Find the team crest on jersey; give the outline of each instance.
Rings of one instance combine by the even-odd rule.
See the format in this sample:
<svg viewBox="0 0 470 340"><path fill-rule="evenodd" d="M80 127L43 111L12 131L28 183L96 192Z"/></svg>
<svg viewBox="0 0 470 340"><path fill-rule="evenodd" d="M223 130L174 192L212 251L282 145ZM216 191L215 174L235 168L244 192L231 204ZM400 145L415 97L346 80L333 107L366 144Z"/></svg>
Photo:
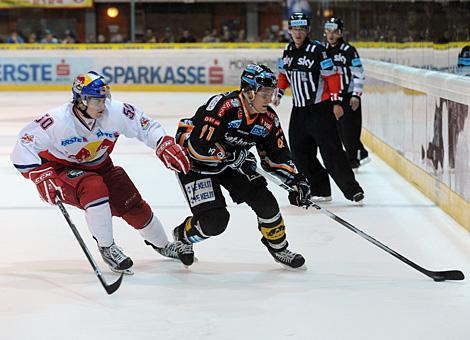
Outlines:
<svg viewBox="0 0 470 340"><path fill-rule="evenodd" d="M147 130L149 128L150 124L150 119L144 116L142 116L140 120L140 123L142 130Z"/></svg>
<svg viewBox="0 0 470 340"><path fill-rule="evenodd" d="M24 144L30 144L30 143L34 142L34 136L32 135L30 135L26 133L21 137L21 142Z"/></svg>

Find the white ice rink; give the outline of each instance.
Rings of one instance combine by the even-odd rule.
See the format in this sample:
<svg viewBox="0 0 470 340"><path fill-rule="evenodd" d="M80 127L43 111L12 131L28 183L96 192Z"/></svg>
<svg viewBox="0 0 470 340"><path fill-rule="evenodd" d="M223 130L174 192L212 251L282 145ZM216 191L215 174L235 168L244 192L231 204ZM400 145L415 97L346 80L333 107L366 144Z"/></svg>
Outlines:
<svg viewBox="0 0 470 340"><path fill-rule="evenodd" d="M40 200L33 184L23 178L11 164L9 157L16 135L24 124L71 98L69 92L0 93L0 340L143 339L221 339L372 340L470 340L470 280L437 283L386 253L322 214L289 206L286 193L275 186L271 186L279 200L286 224L290 248L306 256L308 271L288 272L276 264L261 243L255 216L247 206L235 206L227 196L231 218L228 229L224 234L194 246L199 261L186 271L179 263L164 259L144 244L138 233L119 219L114 220L115 240L134 261L135 276L125 277L120 289L110 296L105 293L58 208L47 205ZM372 162L359 170L357 177L367 194L364 207L353 206L334 186L334 201L327 208L398 252L424 267L433 270L459 269L470 276L470 234L372 154ZM152 150L136 140L121 138L113 152L114 163L123 166L164 224L168 233L190 213L174 174L165 169ZM160 121L170 134L174 132L178 118L189 117L210 93L133 93L113 92L114 98L135 104ZM82 211L68 207L71 216L109 282L117 278L103 263L86 226ZM291 100L285 99L279 110L286 131Z"/></svg>

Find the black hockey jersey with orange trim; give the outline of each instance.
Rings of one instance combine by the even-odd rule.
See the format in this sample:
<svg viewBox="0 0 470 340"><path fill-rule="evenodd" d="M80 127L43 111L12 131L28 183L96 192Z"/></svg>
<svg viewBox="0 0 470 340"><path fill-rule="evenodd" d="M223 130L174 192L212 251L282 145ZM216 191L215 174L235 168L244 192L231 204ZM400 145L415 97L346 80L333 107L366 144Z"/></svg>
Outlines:
<svg viewBox="0 0 470 340"><path fill-rule="evenodd" d="M177 142L186 147L193 163L193 171L201 173L216 174L225 170L229 166L229 161L237 149L249 149L256 146L263 168L267 171L272 172L282 179L286 180L291 178L296 172L286 140L277 115L270 107L266 113L258 113L251 117L247 115L248 110L246 100L239 90L212 96L205 104L200 107L192 118L180 120L176 136Z"/></svg>

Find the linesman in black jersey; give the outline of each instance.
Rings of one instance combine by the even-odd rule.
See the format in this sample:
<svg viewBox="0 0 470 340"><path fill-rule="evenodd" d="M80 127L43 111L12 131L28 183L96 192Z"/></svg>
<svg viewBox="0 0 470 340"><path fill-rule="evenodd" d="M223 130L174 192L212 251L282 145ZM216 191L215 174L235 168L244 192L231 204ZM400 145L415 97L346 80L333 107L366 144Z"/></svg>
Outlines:
<svg viewBox="0 0 470 340"><path fill-rule="evenodd" d="M354 47L343 39L344 24L341 19L332 17L325 23L324 28L326 39L326 47L329 55L338 69L341 76L341 92L344 114L338 121L338 129L350 163L352 168L355 169L369 161L368 152L365 148L360 139L362 124L361 99L364 83L364 72L359 54Z"/></svg>
<svg viewBox="0 0 470 340"><path fill-rule="evenodd" d="M346 198L355 202L361 202L364 197L364 192L356 180L339 137L337 126L337 121L343 115L342 100L340 93L340 79L337 69L327 54L326 48L319 42L311 40L308 36L310 29L310 20L304 13L294 13L288 21L290 33L294 41L286 45L279 67L278 86L279 90L278 97L274 104L278 104L286 88L290 86L292 90L293 102L289 128L289 143L291 147L293 159L300 172L306 176L311 187L312 199L317 202L327 202L332 200L330 183L328 175L332 177ZM318 148L322 157L324 168L317 158Z"/></svg>
<svg viewBox="0 0 470 340"><path fill-rule="evenodd" d="M285 225L276 199L268 189L266 179L256 172L256 158L249 150L255 146L260 157L262 167L280 179L295 190L288 195L290 203L297 206L307 206L310 189L305 177L296 171L280 122L275 112L269 105L272 101L277 83L276 77L270 69L263 65L250 64L242 73L240 90L212 96L205 104L200 107L192 118L180 120L175 140L181 145L186 147L192 161L192 169L188 174L178 177L193 216L187 217L183 223L174 229L175 240L183 263L191 266L194 257L193 244L220 234L226 229L230 216L220 187L226 188L235 204L245 203L257 214L258 228L262 235L261 241L275 260L283 265L293 268L302 267L305 261L302 255L290 251L286 240Z"/></svg>

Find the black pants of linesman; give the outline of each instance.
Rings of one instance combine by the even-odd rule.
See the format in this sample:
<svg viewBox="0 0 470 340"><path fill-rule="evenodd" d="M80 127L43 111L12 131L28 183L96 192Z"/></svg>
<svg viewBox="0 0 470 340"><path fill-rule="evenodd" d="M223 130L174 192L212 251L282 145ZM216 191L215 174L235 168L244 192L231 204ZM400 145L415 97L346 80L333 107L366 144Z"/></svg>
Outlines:
<svg viewBox="0 0 470 340"><path fill-rule="evenodd" d="M328 174L331 176L347 199L351 199L354 195L362 190L355 178L339 137L337 127L337 122L333 112L333 106L330 100L305 107L293 107L290 120L289 131L289 142L294 162L300 172L306 176L311 186L312 195L319 196L331 196L331 189ZM319 149L325 167L322 166L317 157L317 150Z"/></svg>
<svg viewBox="0 0 470 340"><path fill-rule="evenodd" d="M361 104L354 112L350 105L350 100L352 96L351 93L343 96L343 104L344 114L342 118L338 120L338 128L339 134L345 149L346 149L346 153L352 167L356 169L359 165L361 160L368 157L368 152L365 148L360 139L362 127L362 119Z"/></svg>

